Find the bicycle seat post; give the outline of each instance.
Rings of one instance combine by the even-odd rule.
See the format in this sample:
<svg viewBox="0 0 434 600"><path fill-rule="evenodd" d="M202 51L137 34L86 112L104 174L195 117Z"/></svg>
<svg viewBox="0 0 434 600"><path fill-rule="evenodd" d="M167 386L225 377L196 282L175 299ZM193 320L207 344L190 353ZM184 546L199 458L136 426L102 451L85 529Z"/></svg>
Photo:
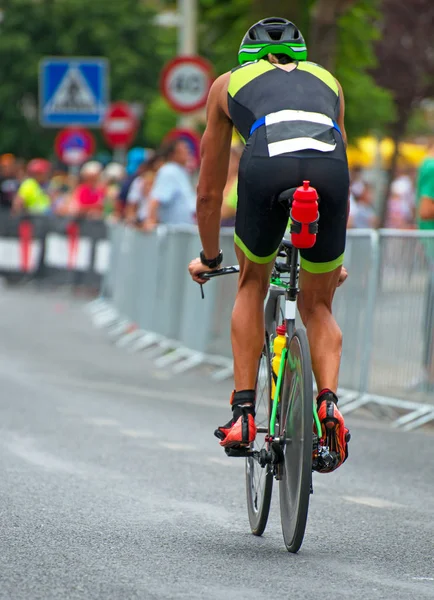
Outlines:
<svg viewBox="0 0 434 600"><path fill-rule="evenodd" d="M292 246L290 252L287 252L287 263L289 267L290 278L288 292L287 292L289 300L294 301L296 300L299 289L298 288L298 249Z"/></svg>

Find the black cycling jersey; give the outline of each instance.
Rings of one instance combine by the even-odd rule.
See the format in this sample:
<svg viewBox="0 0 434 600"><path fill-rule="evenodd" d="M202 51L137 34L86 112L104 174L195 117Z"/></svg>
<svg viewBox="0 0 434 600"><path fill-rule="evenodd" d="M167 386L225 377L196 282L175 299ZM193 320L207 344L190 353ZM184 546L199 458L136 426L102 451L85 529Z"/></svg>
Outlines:
<svg viewBox="0 0 434 600"><path fill-rule="evenodd" d="M328 272L342 264L345 245L349 182L349 175L344 144L337 123L340 107L338 86L333 76L321 67L312 63L299 63L295 69L288 72L264 60L243 65L232 72L228 88L228 102L231 119L247 144L240 164L238 187L238 203L235 230L235 242L251 261L262 263L270 262L274 258L288 223L288 211L277 202L277 197L283 190L301 185L307 178L320 194L319 232L315 246L311 249L301 251L301 266L310 272Z"/></svg>

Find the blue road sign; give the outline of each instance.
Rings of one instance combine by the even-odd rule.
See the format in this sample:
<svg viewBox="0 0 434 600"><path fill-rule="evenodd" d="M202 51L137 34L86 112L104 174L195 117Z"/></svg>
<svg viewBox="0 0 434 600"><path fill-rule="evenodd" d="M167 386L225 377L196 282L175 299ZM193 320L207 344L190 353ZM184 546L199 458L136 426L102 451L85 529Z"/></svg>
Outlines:
<svg viewBox="0 0 434 600"><path fill-rule="evenodd" d="M41 125L45 127L83 126L88 127L100 127L109 102L108 85L108 62L105 58L55 57L47 57L40 62L39 75L39 112Z"/></svg>

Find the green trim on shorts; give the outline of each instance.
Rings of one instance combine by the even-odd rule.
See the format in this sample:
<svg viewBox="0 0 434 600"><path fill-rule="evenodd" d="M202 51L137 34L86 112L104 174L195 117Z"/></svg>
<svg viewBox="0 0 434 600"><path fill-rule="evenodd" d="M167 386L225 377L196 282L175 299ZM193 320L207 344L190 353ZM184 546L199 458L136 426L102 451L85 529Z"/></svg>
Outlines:
<svg viewBox="0 0 434 600"><path fill-rule="evenodd" d="M306 271L313 274L319 274L328 273L343 265L344 259L344 253L343 253L334 260L327 262L311 262L301 257L300 263L300 267Z"/></svg>
<svg viewBox="0 0 434 600"><path fill-rule="evenodd" d="M265 257L260 257L252 253L242 241L236 233L234 236L234 241L236 245L245 255L249 260L255 263L260 264L266 264L272 262L275 258L277 254L278 249L270 255Z"/></svg>

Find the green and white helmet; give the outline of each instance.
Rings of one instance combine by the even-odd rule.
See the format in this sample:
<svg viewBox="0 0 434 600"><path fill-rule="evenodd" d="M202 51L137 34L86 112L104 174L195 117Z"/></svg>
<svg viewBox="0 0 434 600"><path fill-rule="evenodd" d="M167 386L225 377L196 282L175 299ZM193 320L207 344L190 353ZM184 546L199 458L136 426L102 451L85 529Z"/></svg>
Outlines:
<svg viewBox="0 0 434 600"><path fill-rule="evenodd" d="M303 61L307 60L307 50L304 38L298 28L291 22L283 18L275 17L270 17L262 20L254 24L247 32L242 40L238 54L238 60L241 65L247 62L254 61L262 58L270 54L284 54L295 60Z"/></svg>

